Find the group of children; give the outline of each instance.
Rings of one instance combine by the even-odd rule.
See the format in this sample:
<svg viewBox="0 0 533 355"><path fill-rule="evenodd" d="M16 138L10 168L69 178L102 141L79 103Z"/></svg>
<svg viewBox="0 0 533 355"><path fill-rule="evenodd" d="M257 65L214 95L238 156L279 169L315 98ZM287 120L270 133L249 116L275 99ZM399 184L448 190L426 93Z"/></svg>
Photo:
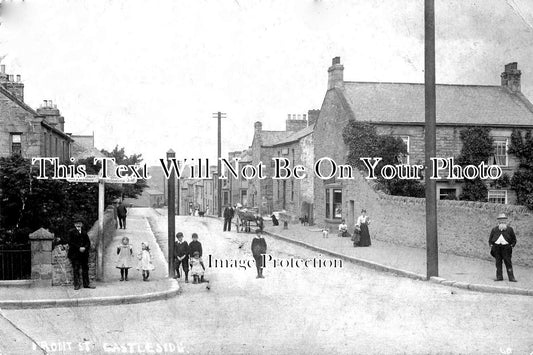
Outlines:
<svg viewBox="0 0 533 355"><path fill-rule="evenodd" d="M204 279L205 267L201 257L202 257L202 245L198 240L198 233L192 233L192 240L189 244L183 240L184 235L181 231L176 234L176 239L174 247L175 263L176 278L180 278L180 265L185 276L185 282L188 283L188 279L189 267L193 278L193 282L194 284L208 281Z"/></svg>
<svg viewBox="0 0 533 355"><path fill-rule="evenodd" d="M120 271L121 277L120 281L128 281L128 272L131 267L132 269L133 261L133 247L130 245L128 237L123 237L121 243L117 248L117 261L116 266ZM152 257L149 246L147 242L141 242L141 251L137 254L138 262L137 270L142 270L143 281L147 281L150 275L150 271L154 270L154 266L152 262Z"/></svg>

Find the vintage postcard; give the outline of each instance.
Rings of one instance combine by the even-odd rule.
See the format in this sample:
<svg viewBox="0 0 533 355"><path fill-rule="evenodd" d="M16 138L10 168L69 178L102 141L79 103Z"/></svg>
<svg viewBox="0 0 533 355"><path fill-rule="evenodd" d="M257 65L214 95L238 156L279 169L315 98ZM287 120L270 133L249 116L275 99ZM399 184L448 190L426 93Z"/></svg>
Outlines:
<svg viewBox="0 0 533 355"><path fill-rule="evenodd" d="M526 0L203 0L199 1L79 0L0 0L0 354L533 354L533 26L533 2Z"/></svg>

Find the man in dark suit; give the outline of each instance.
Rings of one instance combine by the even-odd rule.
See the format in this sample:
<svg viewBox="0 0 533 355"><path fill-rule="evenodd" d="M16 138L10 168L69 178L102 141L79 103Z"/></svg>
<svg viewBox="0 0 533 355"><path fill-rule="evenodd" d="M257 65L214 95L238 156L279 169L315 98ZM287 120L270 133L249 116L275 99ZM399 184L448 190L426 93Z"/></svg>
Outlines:
<svg viewBox="0 0 533 355"><path fill-rule="evenodd" d="M490 234L489 241L489 245L491 248L491 254L496 260L496 281L503 281L502 265L502 261L504 262L507 270L508 277L510 282L517 282L514 276L513 272L511 259L512 255L512 250L516 244L516 237L513 228L508 225L506 213L500 213L497 218L499 225L493 228Z"/></svg>
<svg viewBox="0 0 533 355"><path fill-rule="evenodd" d="M119 221L120 229L126 229L126 225L127 209L123 203L122 200L117 208L117 214Z"/></svg>
<svg viewBox="0 0 533 355"><path fill-rule="evenodd" d="M223 212L224 222L224 226L223 231L231 231L231 221L233 217L234 212L230 206L226 206Z"/></svg>
<svg viewBox="0 0 533 355"><path fill-rule="evenodd" d="M262 235L261 229L256 229L256 235L253 239L251 244L251 248L253 256L256 262L257 274L256 278L264 278L263 273L263 268L264 266L262 262L262 255L266 253L267 247L266 242Z"/></svg>
<svg viewBox="0 0 533 355"><path fill-rule="evenodd" d="M83 282L83 288L89 288L94 289L94 286L90 285L89 276L89 269L88 265L90 246L90 241L87 233L83 228L83 224L80 219L76 219L74 224L75 228L70 231L68 235L68 241L69 249L67 255L71 262L73 270L74 288L75 290L79 290ZM82 282L80 282L80 268L82 275Z"/></svg>
<svg viewBox="0 0 533 355"><path fill-rule="evenodd" d="M187 242L183 240L183 232L178 232L176 236L177 240L174 246L174 253L176 260L175 268L176 272L177 278L180 278L179 268L181 264L185 277L185 282L188 283L189 260L188 256L189 252L189 247Z"/></svg>

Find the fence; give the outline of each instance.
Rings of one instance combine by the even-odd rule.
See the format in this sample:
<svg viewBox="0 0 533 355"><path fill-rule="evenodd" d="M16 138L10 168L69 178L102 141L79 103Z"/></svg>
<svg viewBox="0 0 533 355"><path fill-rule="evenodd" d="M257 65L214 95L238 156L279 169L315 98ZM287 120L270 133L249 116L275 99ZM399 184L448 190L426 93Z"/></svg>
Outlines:
<svg viewBox="0 0 533 355"><path fill-rule="evenodd" d="M0 249L0 280L14 280L31 279L31 252L29 249L25 250L4 250Z"/></svg>

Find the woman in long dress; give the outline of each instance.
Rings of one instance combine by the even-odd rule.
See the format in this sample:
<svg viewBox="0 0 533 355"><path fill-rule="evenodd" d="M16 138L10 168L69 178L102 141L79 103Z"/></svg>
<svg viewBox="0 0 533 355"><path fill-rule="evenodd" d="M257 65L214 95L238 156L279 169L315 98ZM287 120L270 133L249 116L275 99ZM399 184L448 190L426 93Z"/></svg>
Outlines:
<svg viewBox="0 0 533 355"><path fill-rule="evenodd" d="M370 246L371 244L370 236L368 227L370 223L370 219L366 214L366 210L362 208L361 214L358 218L357 220L356 227L359 231L360 237L360 239L357 245L363 247Z"/></svg>

